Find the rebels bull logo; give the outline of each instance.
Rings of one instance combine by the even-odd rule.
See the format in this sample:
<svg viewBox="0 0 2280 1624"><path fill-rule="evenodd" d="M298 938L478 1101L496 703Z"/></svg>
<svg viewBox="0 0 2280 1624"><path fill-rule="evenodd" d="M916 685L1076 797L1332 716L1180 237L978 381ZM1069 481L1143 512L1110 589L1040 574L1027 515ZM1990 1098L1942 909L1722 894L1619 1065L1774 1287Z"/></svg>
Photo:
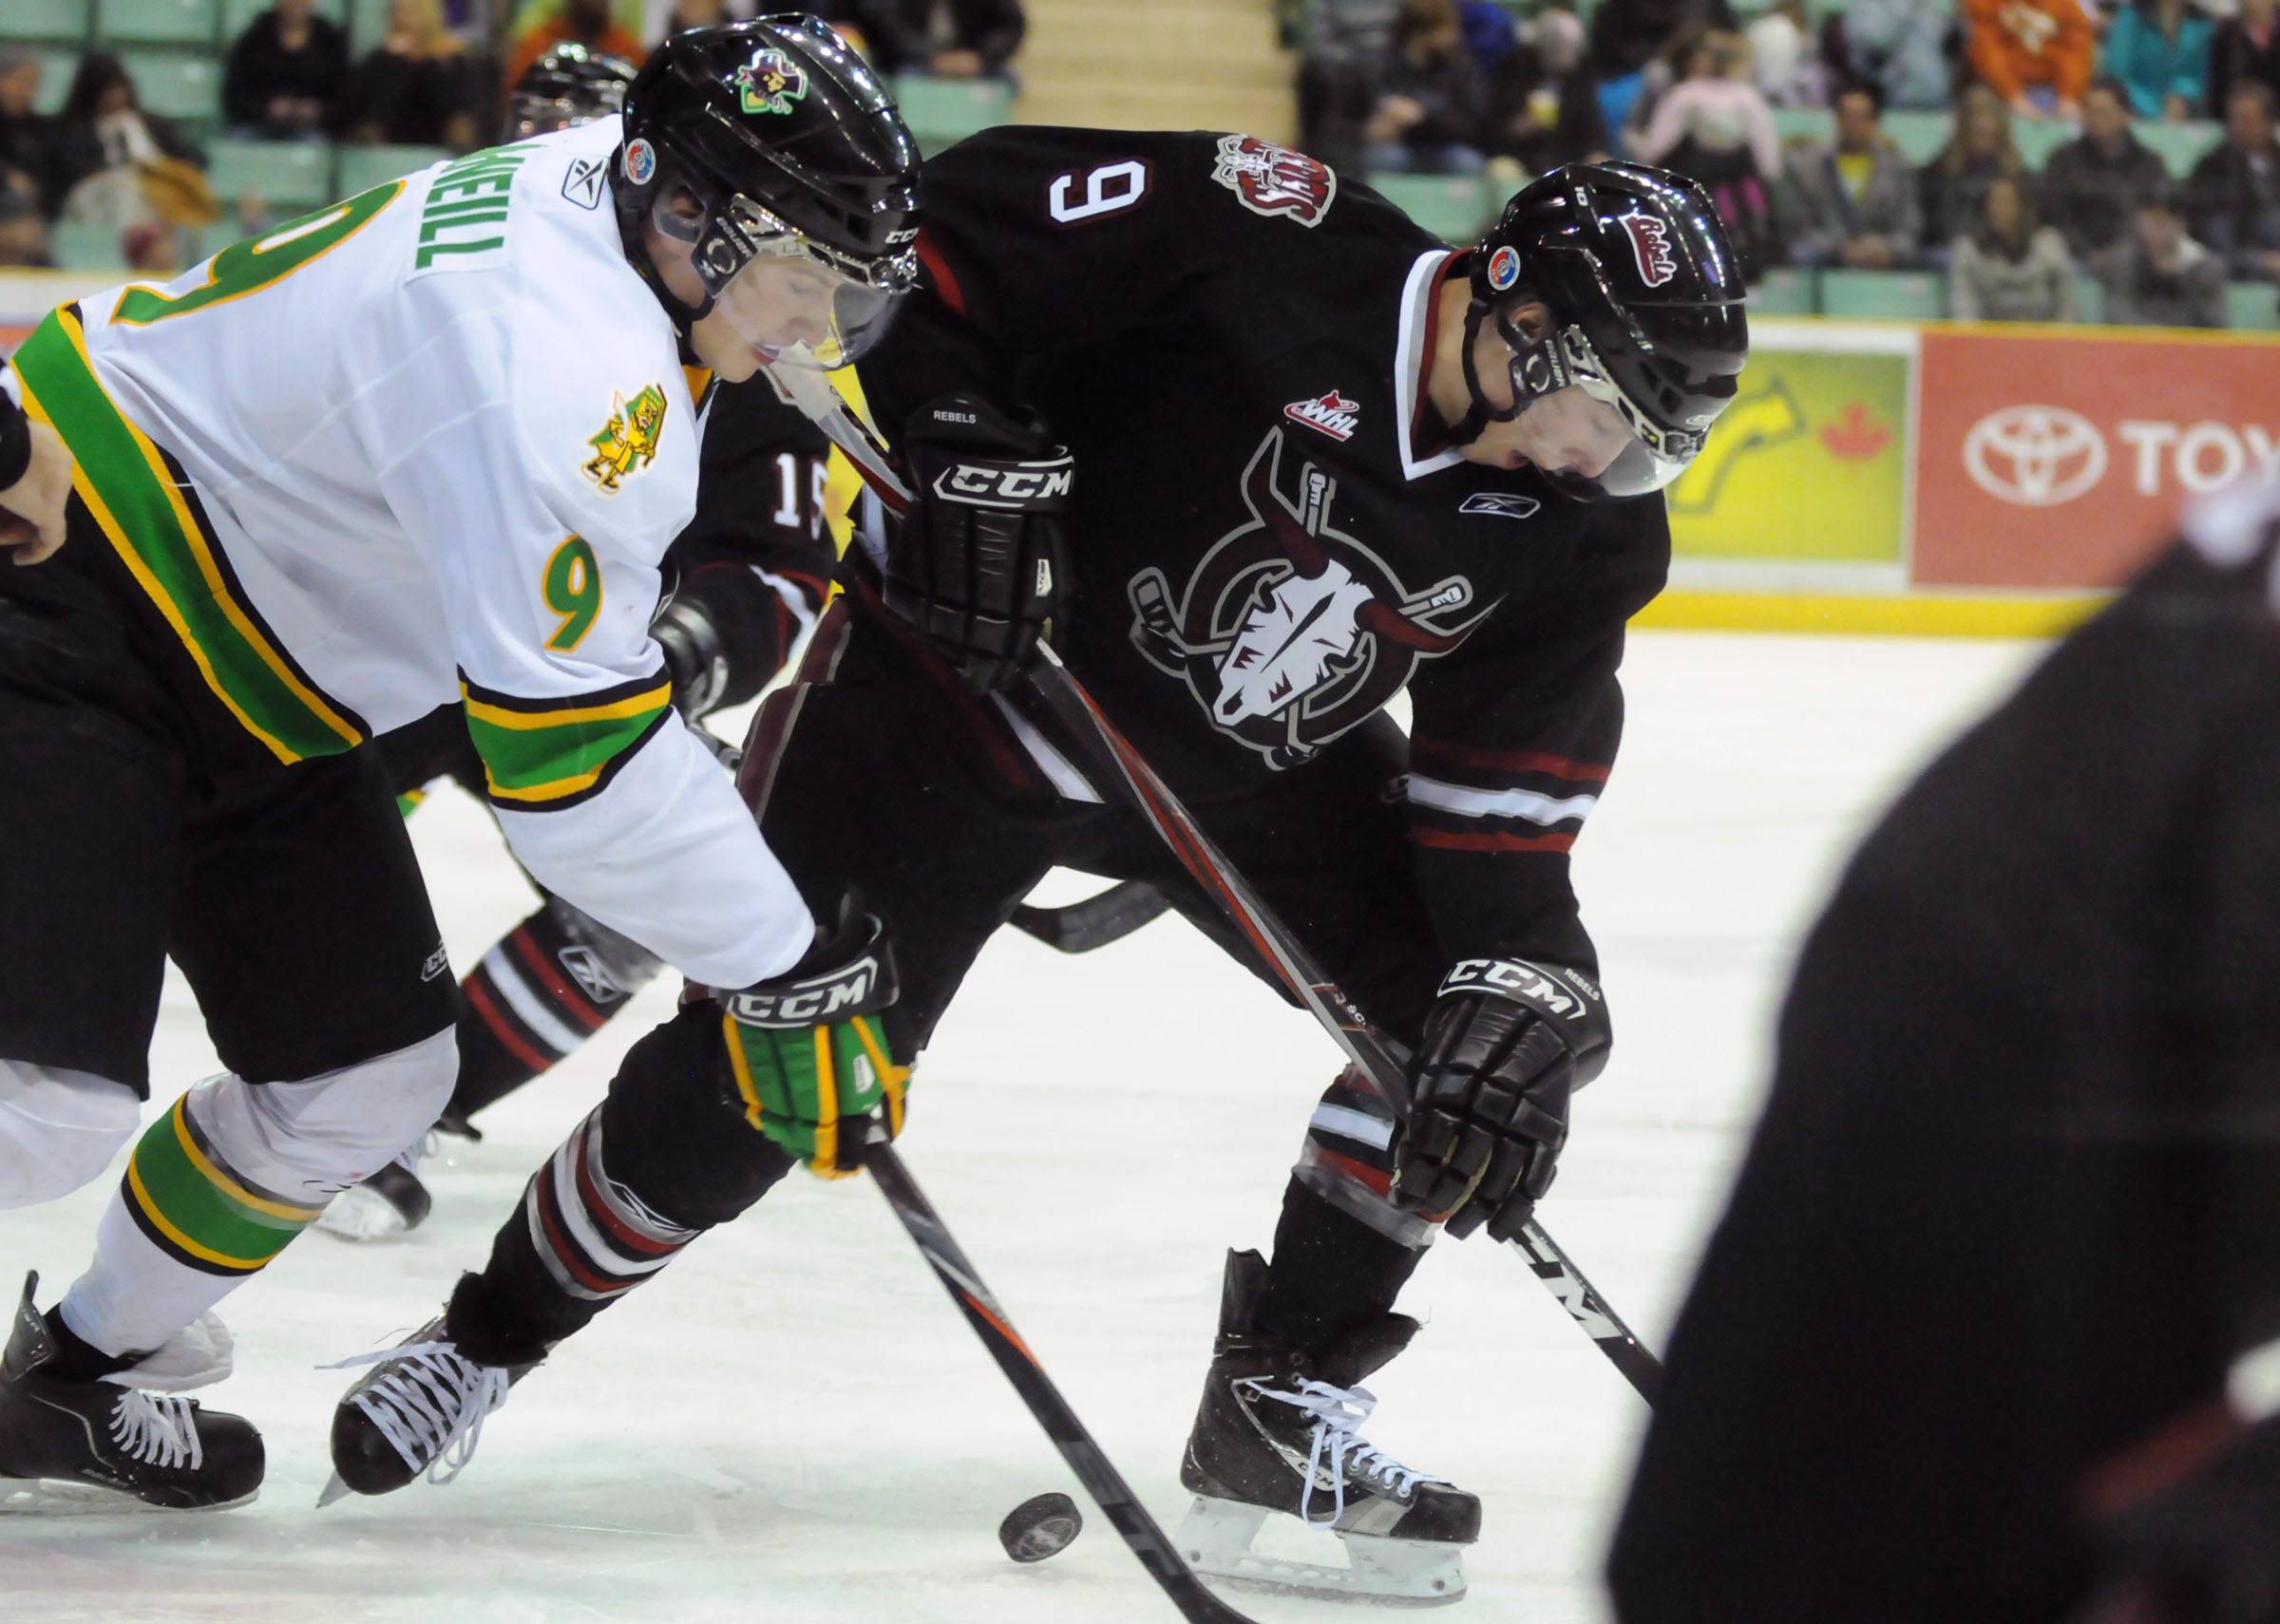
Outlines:
<svg viewBox="0 0 2280 1624"><path fill-rule="evenodd" d="M1665 221L1631 213L1619 218L1630 240L1639 272L1645 286L1651 289L1660 287L1676 277L1678 267Z"/></svg>
<svg viewBox="0 0 2280 1624"><path fill-rule="evenodd" d="M1213 544L1176 597L1162 570L1150 567L1131 578L1129 595L1135 613L1131 639L1151 663L1184 681L1215 726L1259 753L1277 770L1302 764L1325 745L1374 713L1410 680L1420 661L1454 649L1494 605L1476 607L1470 580L1454 576L1414 594L1372 550L1332 525L1338 482L1311 463L1302 466L1295 506L1281 494L1283 430L1272 430L1245 468L1242 496L1252 518Z"/></svg>
<svg viewBox="0 0 2280 1624"><path fill-rule="evenodd" d="M1318 224L1326 213L1335 196L1337 178L1327 166L1302 153L1248 135L1231 134L1219 140L1213 180L1234 192L1246 209L1263 216L1288 217L1308 228Z"/></svg>

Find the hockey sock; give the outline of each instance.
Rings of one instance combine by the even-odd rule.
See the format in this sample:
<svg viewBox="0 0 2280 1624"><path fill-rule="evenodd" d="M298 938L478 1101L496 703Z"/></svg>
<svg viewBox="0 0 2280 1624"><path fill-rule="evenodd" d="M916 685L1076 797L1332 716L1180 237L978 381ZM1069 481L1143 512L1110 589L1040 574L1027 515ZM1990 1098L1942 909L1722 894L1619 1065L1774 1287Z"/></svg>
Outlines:
<svg viewBox="0 0 2280 1624"><path fill-rule="evenodd" d="M306 1081L255 1085L230 1074L191 1088L142 1136L99 1224L95 1258L59 1304L59 1319L78 1337L107 1355L158 1349L274 1258L320 1215L332 1194L370 1176L432 1123L454 1070L451 1033L445 1030L397 1051Z"/></svg>
<svg viewBox="0 0 2280 1624"><path fill-rule="evenodd" d="M466 1356L484 1364L510 1366L532 1362L677 1256L703 1230L683 1227L660 1218L606 1170L601 1108L598 1106L568 1137L527 1184L522 1209L502 1227L484 1273L462 1277L446 1313L446 1331Z"/></svg>
<svg viewBox="0 0 2280 1624"><path fill-rule="evenodd" d="M1257 1307L1257 1329L1309 1351L1320 1351L1354 1328L1386 1316L1423 1254L1388 1237L1324 1199L1294 1177L1286 1187L1266 1284Z"/></svg>
<svg viewBox="0 0 2280 1624"><path fill-rule="evenodd" d="M605 954L572 932L566 905L551 903L530 916L490 949L461 984L466 1006L459 1026L460 1072L449 1110L463 1121L522 1086L577 1048L624 1006L629 993L649 977L627 974L628 965L615 961L638 954Z"/></svg>

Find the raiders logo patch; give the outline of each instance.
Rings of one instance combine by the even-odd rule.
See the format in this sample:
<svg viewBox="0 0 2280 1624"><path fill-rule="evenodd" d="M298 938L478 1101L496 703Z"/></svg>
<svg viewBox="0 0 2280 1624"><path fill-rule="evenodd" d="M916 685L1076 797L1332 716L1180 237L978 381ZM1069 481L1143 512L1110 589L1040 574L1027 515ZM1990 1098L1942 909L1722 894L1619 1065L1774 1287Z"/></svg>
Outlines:
<svg viewBox="0 0 2280 1624"><path fill-rule="evenodd" d="M668 408L668 400L660 385L653 383L640 388L629 402L621 392L614 391L611 419L586 444L595 454L583 464L582 471L604 494L617 494L624 479L644 471L656 457Z"/></svg>
<svg viewBox="0 0 2280 1624"><path fill-rule="evenodd" d="M1678 267L1665 222L1643 215L1629 214L1619 217L1631 244L1640 275L1646 288L1657 288L1672 280L1677 274Z"/></svg>
<svg viewBox="0 0 2280 1624"><path fill-rule="evenodd" d="M1234 193L1246 209L1268 217L1287 217L1308 228L1318 224L1330 207L1336 193L1336 177L1326 165L1298 151L1247 135L1232 134L1220 139L1212 179Z"/></svg>

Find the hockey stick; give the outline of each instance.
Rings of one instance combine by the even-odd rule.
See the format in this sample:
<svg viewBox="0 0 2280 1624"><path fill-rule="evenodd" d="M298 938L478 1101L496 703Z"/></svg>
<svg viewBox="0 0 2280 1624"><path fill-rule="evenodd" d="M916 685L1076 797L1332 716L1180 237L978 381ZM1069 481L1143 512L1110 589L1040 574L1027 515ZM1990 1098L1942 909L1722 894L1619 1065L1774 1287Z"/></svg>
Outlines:
<svg viewBox="0 0 2280 1624"><path fill-rule="evenodd" d="M1009 921L1015 928L1062 953L1082 954L1117 941L1163 915L1170 905L1161 893L1144 881L1127 880L1084 900L1054 907L1017 905Z"/></svg>
<svg viewBox="0 0 2280 1624"><path fill-rule="evenodd" d="M1248 1618L1213 1596L1179 1558L1167 1537L1064 1400L885 1138L876 1135L865 1144L865 1165L902 1224L1022 1400L1129 1547L1190 1624L1252 1624Z"/></svg>
<svg viewBox="0 0 2280 1624"><path fill-rule="evenodd" d="M1221 906L1240 934L1299 1000L1308 1007L1395 1112L1406 1120L1409 1105L1404 1064L1227 859L1053 651L1042 642L1030 679L1057 717L1081 737L1091 738L1122 778L1132 799L1178 859ZM1532 1217L1510 1244L1577 1323L1651 1407L1659 1391L1663 1369Z"/></svg>

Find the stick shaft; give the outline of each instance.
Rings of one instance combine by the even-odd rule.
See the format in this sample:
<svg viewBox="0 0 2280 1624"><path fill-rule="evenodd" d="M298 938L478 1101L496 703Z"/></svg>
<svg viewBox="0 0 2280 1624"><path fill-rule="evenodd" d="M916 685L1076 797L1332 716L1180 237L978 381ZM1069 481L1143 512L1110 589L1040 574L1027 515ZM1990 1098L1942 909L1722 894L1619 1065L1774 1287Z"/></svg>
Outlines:
<svg viewBox="0 0 2280 1624"><path fill-rule="evenodd" d="M1051 1381L890 1144L876 1138L865 1148L865 1164L899 1220L1026 1406L1128 1546L1190 1624L1250 1624L1250 1620L1210 1593L1178 1557L1171 1543Z"/></svg>
<svg viewBox="0 0 2280 1624"><path fill-rule="evenodd" d="M1311 1011L1397 1115L1407 1118L1406 1066L1211 840L1049 647L1040 645L1041 659L1031 670L1032 681L1055 715L1112 765L1132 801L1172 852L1286 987ZM1662 1371L1660 1361L1628 1329L1544 1229L1532 1218L1510 1243L1569 1314L1651 1407L1659 1393Z"/></svg>

